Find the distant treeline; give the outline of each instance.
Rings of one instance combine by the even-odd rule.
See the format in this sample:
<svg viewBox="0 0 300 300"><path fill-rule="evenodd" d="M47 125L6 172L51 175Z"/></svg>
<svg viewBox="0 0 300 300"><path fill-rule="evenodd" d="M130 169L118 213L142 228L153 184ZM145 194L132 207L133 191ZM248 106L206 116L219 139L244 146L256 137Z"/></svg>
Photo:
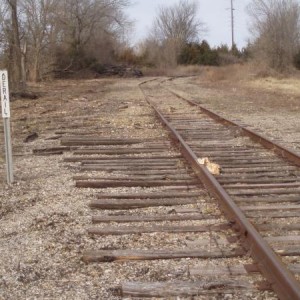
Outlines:
<svg viewBox="0 0 300 300"><path fill-rule="evenodd" d="M216 66L242 62L251 58L268 67L280 72L292 71L295 66L300 69L300 4L298 0L249 0L248 11L253 34L250 45L243 49L221 45L217 47L211 47L204 39L207 33L207 26L198 18L200 9L196 0L176 0L172 5L159 7L151 28L143 41L131 48L128 35L132 30L133 23L126 14L126 8L133 4L134 0L0 0L0 68L7 68L10 74L11 86L16 90L26 90L26 82L46 80L53 77L76 76L80 78L84 72L99 72L109 65L123 64L156 67L162 69L173 68L179 65L209 65Z"/></svg>
<svg viewBox="0 0 300 300"><path fill-rule="evenodd" d="M187 65L188 64L206 65L217 66L227 64L235 63L239 61L243 61L249 58L249 52L246 47L240 50L235 46L231 49L226 45L222 45L215 48L211 48L207 41L205 40L200 43L190 43L185 45L182 50L178 58L178 63Z"/></svg>
<svg viewBox="0 0 300 300"><path fill-rule="evenodd" d="M176 58L176 65L193 65L216 66L231 64L245 61L251 57L249 47L246 47L240 50L235 46L231 50L226 44L215 47L211 47L207 41L203 40L202 42L193 42L184 44ZM160 53L156 48L152 53L148 46L142 53L138 53L132 48L127 48L116 57L119 62L131 65L135 65L152 67L156 67L160 62L160 58L153 56L153 52ZM160 46L163 52L163 45L157 45L158 49Z"/></svg>

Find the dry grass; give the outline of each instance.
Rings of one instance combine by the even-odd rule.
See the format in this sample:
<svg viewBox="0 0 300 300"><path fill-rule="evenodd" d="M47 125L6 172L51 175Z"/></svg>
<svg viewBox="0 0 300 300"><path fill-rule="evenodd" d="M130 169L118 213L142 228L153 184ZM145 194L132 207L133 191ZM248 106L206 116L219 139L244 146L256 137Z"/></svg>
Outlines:
<svg viewBox="0 0 300 300"><path fill-rule="evenodd" d="M230 86L239 84L240 87L251 88L251 89L269 91L292 96L300 97L300 72L294 70L294 72L289 74L280 74L273 70L268 68L262 64L258 65L254 63L249 63L247 64L238 64L219 67L206 67L201 75L197 80L198 83L203 82L215 87L221 83L225 86Z"/></svg>
<svg viewBox="0 0 300 300"><path fill-rule="evenodd" d="M197 66L199 65L178 66L174 68L167 67L147 68L142 69L144 75L152 77L155 76L191 76L196 75L200 77L201 81L215 82L224 81L229 81L233 82L242 81L249 81L264 78L268 78L270 77L278 79L278 80L291 77L294 78L300 77L300 73L295 71L293 73L285 74L281 74L261 63L252 61L248 63L238 64L234 64L223 66L218 67L214 66Z"/></svg>
<svg viewBox="0 0 300 300"><path fill-rule="evenodd" d="M203 72L204 68L203 66L191 65L185 66L181 65L174 68L166 67L147 68L143 68L142 71L145 76L151 76L149 77L156 76L186 76L201 75Z"/></svg>
<svg viewBox="0 0 300 300"><path fill-rule="evenodd" d="M257 73L256 74L257 67L251 64L234 64L232 65L222 66L218 67L212 66L197 66L199 65L178 66L175 68L162 67L152 68L145 68L142 70L145 76L191 76L196 75L200 76L201 80L212 82L227 80L231 80L235 81L237 80L255 78Z"/></svg>
<svg viewBox="0 0 300 300"><path fill-rule="evenodd" d="M299 97L300 95L300 78L295 77L285 78L281 79L272 77L267 77L265 78L258 78L248 83L251 87L267 90L280 92L284 94L291 95Z"/></svg>
<svg viewBox="0 0 300 300"><path fill-rule="evenodd" d="M253 66L249 64L233 64L235 65L230 65L218 67L206 67L203 75L204 75L202 79L212 82L225 81L225 80L232 81L248 80L249 79L255 77Z"/></svg>

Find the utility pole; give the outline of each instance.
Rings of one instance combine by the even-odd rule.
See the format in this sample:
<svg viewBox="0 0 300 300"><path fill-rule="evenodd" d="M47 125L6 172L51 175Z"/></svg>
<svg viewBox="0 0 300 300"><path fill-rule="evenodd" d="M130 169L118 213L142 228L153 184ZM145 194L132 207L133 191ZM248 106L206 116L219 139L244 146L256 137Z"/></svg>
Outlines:
<svg viewBox="0 0 300 300"><path fill-rule="evenodd" d="M232 49L233 49L235 45L234 32L234 11L233 0L231 0L231 26L232 42Z"/></svg>

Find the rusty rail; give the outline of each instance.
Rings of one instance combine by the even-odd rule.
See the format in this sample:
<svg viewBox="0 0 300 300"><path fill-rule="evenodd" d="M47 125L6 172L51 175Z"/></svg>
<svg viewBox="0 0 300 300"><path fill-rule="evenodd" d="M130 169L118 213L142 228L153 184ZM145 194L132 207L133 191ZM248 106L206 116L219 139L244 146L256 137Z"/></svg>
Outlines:
<svg viewBox="0 0 300 300"><path fill-rule="evenodd" d="M282 261L249 221L241 210L214 177L207 171L205 167L199 164L195 154L170 123L166 119L141 88L147 101L153 108L161 121L171 132L173 140L180 145L181 152L191 165L198 177L212 194L218 199L228 218L237 226L243 237L253 259L258 263L258 267L268 280L274 290L281 299L300 299L300 285L294 276L286 267ZM273 146L272 142L245 128L241 127L235 123L225 119L210 111L203 108L199 105L189 100L190 103L200 107L202 111L207 113L217 121L241 128L248 135L251 133L253 139L265 140L264 145L276 150L280 154L284 153L284 157L289 159L298 161L297 165L300 165L300 159L298 155L286 149L279 145ZM176 94L173 92L177 97L182 98Z"/></svg>
<svg viewBox="0 0 300 300"><path fill-rule="evenodd" d="M298 166L300 166L300 156L296 152L292 151L260 134L257 133L252 130L245 127L233 121L229 120L214 112L202 106L198 103L194 101L184 98L173 91L168 89L168 91L177 97L187 102L193 106L198 106L201 111L215 120L220 123L234 127L240 129L244 135L249 137L256 142L260 143L262 145L266 148L271 150L281 157L293 163Z"/></svg>

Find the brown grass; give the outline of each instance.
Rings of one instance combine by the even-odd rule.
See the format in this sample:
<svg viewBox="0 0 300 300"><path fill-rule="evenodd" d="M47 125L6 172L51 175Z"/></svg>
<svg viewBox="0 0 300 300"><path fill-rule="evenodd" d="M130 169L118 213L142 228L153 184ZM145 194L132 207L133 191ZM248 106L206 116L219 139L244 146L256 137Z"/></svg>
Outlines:
<svg viewBox="0 0 300 300"><path fill-rule="evenodd" d="M226 81L224 80L233 81L247 80L256 76L255 75L253 68L250 64L233 64L235 65L230 65L218 67L206 67L205 70L203 78L204 79L211 82Z"/></svg>
<svg viewBox="0 0 300 300"><path fill-rule="evenodd" d="M165 67L147 68L143 68L142 71L145 76L186 76L201 75L203 72L204 68L203 66L191 65L186 66L180 65L175 68Z"/></svg>
<svg viewBox="0 0 300 300"><path fill-rule="evenodd" d="M200 76L201 80L212 82L225 81L247 81L255 79L266 78L271 77L279 79L298 76L300 72L295 72L292 74L281 74L263 64L252 61L251 62L239 64L234 64L223 66L215 67L217 66L197 66L199 65L178 66L175 68L166 67L148 68L143 68L142 70L144 75L152 77L155 76L191 76L195 75Z"/></svg>
<svg viewBox="0 0 300 300"><path fill-rule="evenodd" d="M143 68L142 71L145 76L191 76L196 75L200 76L201 80L207 80L205 81L215 82L227 80L233 81L240 80L247 80L258 77L264 76L268 74L267 70L263 66L259 67L251 63L245 64L235 64L217 67L215 66L202 66L194 65L182 66L178 66L175 68L165 68L161 67L153 68Z"/></svg>
<svg viewBox="0 0 300 300"><path fill-rule="evenodd" d="M257 78L248 83L248 85L257 89L261 89L269 91L273 91L279 92L286 95L299 97L300 95L300 78L296 76L292 77L286 78L264 77L266 78Z"/></svg>
<svg viewBox="0 0 300 300"><path fill-rule="evenodd" d="M199 79L201 81L213 83L223 82L225 84L234 84L241 83L242 86L247 87L269 91L277 92L295 96L300 96L300 71L294 71L293 74L281 74L261 64L259 65L255 63L249 63L247 64L238 64L219 67L206 67Z"/></svg>

